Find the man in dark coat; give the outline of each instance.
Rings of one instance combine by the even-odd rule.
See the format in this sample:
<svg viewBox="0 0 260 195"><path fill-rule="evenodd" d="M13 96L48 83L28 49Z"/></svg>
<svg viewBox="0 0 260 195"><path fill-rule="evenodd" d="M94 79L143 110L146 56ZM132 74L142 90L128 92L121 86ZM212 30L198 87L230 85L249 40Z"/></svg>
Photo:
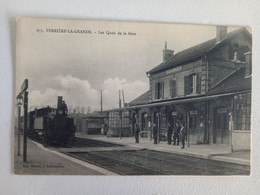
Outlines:
<svg viewBox="0 0 260 195"><path fill-rule="evenodd" d="M168 144L171 145L172 137L173 129L171 125L169 124L171 123L168 123L168 127L167 134Z"/></svg>
<svg viewBox="0 0 260 195"><path fill-rule="evenodd" d="M185 141L186 133L185 131L184 124L181 123L180 133L180 137L182 145L181 149L184 149L185 145Z"/></svg>
<svg viewBox="0 0 260 195"><path fill-rule="evenodd" d="M105 123L104 128L104 135L107 135L107 125Z"/></svg>
<svg viewBox="0 0 260 195"><path fill-rule="evenodd" d="M153 134L154 144L157 144L157 128L156 124L153 124Z"/></svg>
<svg viewBox="0 0 260 195"><path fill-rule="evenodd" d="M134 143L139 143L139 137L140 129L138 125L139 124L135 124L135 138L136 142Z"/></svg>
<svg viewBox="0 0 260 195"><path fill-rule="evenodd" d="M173 135L173 143L174 141L173 145L177 145L175 144L179 145L180 138L179 137L181 127L177 122L176 125Z"/></svg>

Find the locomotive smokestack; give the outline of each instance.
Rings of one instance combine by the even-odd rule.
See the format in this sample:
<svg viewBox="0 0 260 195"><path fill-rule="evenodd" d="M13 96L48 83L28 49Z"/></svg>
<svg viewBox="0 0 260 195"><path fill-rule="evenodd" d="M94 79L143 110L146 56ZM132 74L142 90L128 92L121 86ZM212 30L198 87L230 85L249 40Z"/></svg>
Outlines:
<svg viewBox="0 0 260 195"><path fill-rule="evenodd" d="M61 109L62 107L62 99L63 97L62 96L58 96L57 109Z"/></svg>

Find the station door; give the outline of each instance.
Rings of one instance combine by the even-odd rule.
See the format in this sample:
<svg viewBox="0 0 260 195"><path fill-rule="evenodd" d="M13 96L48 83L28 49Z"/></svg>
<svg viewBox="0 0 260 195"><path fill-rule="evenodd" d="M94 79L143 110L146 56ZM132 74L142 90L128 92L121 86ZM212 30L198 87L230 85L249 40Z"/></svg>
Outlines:
<svg viewBox="0 0 260 195"><path fill-rule="evenodd" d="M229 143L229 139L228 118L228 112L226 108L219 108L215 110L214 119L215 119L214 122L213 140L213 143L218 144L227 144Z"/></svg>

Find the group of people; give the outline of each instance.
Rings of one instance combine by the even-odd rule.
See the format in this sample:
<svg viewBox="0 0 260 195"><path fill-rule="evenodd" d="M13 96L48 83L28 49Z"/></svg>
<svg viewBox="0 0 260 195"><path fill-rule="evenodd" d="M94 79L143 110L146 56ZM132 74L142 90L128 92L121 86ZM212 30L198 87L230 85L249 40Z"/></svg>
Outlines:
<svg viewBox="0 0 260 195"><path fill-rule="evenodd" d="M183 123L176 123L175 128L172 127L170 123L168 123L168 127L167 134L168 144L171 145L172 139L173 136L173 145L179 145L180 140L181 141L182 147L180 148L184 149L185 147L185 142L186 134L185 130L184 125Z"/></svg>
<svg viewBox="0 0 260 195"><path fill-rule="evenodd" d="M182 145L182 147L180 148L184 149L185 145L185 140L186 134L185 130L184 125L183 123L176 123L175 129L174 127L173 129L170 123L168 123L168 129L167 133L168 143L169 144L171 145L172 139L173 136L173 145L179 145L180 140ZM135 124L135 137L136 143L139 143L139 138L140 128L138 124ZM157 144L157 128L155 124L152 124L153 132L154 145L155 144Z"/></svg>

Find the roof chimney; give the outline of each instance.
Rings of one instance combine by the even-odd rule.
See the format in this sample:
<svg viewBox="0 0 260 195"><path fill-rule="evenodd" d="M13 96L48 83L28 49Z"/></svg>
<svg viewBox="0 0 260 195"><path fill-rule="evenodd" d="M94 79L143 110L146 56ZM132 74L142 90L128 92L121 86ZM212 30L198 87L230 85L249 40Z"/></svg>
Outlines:
<svg viewBox="0 0 260 195"><path fill-rule="evenodd" d="M217 26L216 29L216 43L217 43L223 40L227 37L227 27L225 26Z"/></svg>
<svg viewBox="0 0 260 195"><path fill-rule="evenodd" d="M245 68L245 76L250 76L252 73L252 52L248 52L244 54L245 56L246 67Z"/></svg>
<svg viewBox="0 0 260 195"><path fill-rule="evenodd" d="M172 50L167 49L167 42L165 42L165 49L163 51L163 62L164 62L174 55L174 51Z"/></svg>

